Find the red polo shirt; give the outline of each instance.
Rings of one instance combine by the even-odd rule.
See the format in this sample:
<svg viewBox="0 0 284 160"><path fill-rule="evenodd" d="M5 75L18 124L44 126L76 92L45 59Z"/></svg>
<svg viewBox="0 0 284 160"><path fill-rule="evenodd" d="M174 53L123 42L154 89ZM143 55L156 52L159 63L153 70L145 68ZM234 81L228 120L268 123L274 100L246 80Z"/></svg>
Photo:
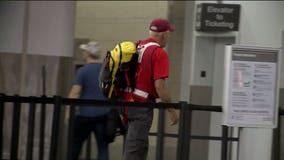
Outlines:
<svg viewBox="0 0 284 160"><path fill-rule="evenodd" d="M137 67L136 74L136 79L135 88L141 90L150 94L150 96L157 98L158 96L156 90L154 86L154 80L165 78L168 78L169 74L169 60L167 52L162 48L154 45L146 48L142 57L142 59L140 63L139 62ZM139 43L140 46L151 42L155 42L153 38L149 38L145 40L144 40ZM136 96L134 95L134 99L137 99ZM139 97L138 97L138 102L139 100L140 102Z"/></svg>

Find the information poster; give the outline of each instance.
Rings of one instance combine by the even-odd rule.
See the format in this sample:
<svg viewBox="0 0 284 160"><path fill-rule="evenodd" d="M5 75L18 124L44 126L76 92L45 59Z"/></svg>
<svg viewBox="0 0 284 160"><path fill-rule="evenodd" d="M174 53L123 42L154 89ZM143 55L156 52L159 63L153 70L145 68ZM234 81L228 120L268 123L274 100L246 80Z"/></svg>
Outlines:
<svg viewBox="0 0 284 160"><path fill-rule="evenodd" d="M226 82L224 87L225 91L224 110L224 120L225 124L230 126L251 127L268 127L273 128L277 125L278 105L278 90L279 79L278 81L279 73L279 49L274 49L250 47L232 46L228 46L227 51L227 55L225 64L227 65L226 74L227 78L225 78Z"/></svg>

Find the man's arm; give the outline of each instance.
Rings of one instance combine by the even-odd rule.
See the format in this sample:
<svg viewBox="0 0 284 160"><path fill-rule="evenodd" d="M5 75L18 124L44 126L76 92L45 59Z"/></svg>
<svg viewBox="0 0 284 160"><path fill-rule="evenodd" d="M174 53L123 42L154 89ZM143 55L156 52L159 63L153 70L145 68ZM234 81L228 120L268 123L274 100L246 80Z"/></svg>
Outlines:
<svg viewBox="0 0 284 160"><path fill-rule="evenodd" d="M162 102L170 103L171 102L170 95L168 89L168 85L167 87L166 80L164 79L157 79L156 81L155 79L154 85L155 83L155 88L159 97L160 98ZM170 124L173 125L177 124L178 120L178 118L177 114L173 108L169 108L167 109L170 114L170 118L172 123Z"/></svg>
<svg viewBox="0 0 284 160"><path fill-rule="evenodd" d="M68 97L71 98L77 98L75 99L79 98L81 90L81 86L79 85L73 85L70 92Z"/></svg>
<svg viewBox="0 0 284 160"><path fill-rule="evenodd" d="M78 99L80 96L81 90L81 86L79 85L73 85L69 93L68 99L69 98L73 98ZM68 124L68 121L70 113L69 114L70 110L70 107L67 107L65 113L65 123Z"/></svg>

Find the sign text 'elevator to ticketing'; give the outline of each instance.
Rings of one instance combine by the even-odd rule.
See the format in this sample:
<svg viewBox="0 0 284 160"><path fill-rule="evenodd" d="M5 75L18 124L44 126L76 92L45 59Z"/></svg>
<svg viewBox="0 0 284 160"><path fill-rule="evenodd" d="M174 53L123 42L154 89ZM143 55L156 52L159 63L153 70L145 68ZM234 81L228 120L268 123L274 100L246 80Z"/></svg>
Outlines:
<svg viewBox="0 0 284 160"><path fill-rule="evenodd" d="M279 79L279 49L252 47L232 46L226 46L225 63L225 74L223 107L224 111L224 123L229 126L252 127L267 127L272 128L276 126L278 114L278 101Z"/></svg>
<svg viewBox="0 0 284 160"><path fill-rule="evenodd" d="M206 3L200 3L202 4L198 4L197 8L196 19L196 30L201 31L238 31L239 27L240 8L240 4L226 4Z"/></svg>

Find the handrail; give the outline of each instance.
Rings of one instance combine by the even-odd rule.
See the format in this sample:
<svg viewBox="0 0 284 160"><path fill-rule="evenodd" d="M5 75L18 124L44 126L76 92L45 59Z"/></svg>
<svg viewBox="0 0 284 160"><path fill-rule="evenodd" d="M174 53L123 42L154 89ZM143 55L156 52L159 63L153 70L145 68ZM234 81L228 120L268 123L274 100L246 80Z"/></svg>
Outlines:
<svg viewBox="0 0 284 160"><path fill-rule="evenodd" d="M39 158L43 160L44 138L44 130L45 118L44 116L46 107L53 107L52 133L51 140L50 160L56 159L57 151L56 147L58 142L58 134L60 119L60 110L62 109L62 105L70 106L73 111L69 113L74 113L73 112L76 105L84 106L85 105L95 107L120 107L124 106L133 107L150 107L159 109L158 131L149 133L149 136L156 136L157 140L156 159L163 159L163 151L164 137L178 138L177 155L177 159L189 159L190 139L209 140L215 140L222 141L222 146L221 151L222 160L226 160L228 143L230 141L239 141L239 137L231 137L228 135L229 127L225 126L222 126L222 136L218 137L214 136L191 135L192 112L195 111L218 112L222 112L222 106L214 106L190 104L186 102L172 103L151 103L129 102L123 102L111 100L76 99L66 98L59 96L48 97L44 95L40 97L12 96L0 94L0 115L4 114L5 103L13 103L13 123L12 121L13 126L11 146L11 153L16 153L10 155L10 159L17 159L19 131L19 120L22 102L30 104L30 115L28 124L30 129L28 136L27 159L31 157L33 153L32 146L34 136L32 132L34 129L34 120L35 104L41 104L41 117L40 121L41 127L41 132ZM164 112L166 108L174 108L180 110L180 119L179 130L177 134L165 133L164 130ZM2 153L2 140L1 138L2 128L0 128L0 160ZM71 114L69 122L69 128L68 132L71 132L73 119ZM275 155L279 155L280 148L280 144L274 144L278 150L275 151ZM279 106L279 116L284 116L284 110ZM280 131L280 127L275 129L279 139ZM72 133L68 133L68 141L71 141ZM1 127L3 120L3 116L0 117ZM281 122L279 117L278 122L279 127Z"/></svg>
<svg viewBox="0 0 284 160"><path fill-rule="evenodd" d="M178 103L150 103L130 102L124 102L109 100L100 100L82 99L62 98L62 104L65 105L71 105L69 104L76 105L87 105L98 106L111 107L118 106L139 107L144 107L163 108L171 108L180 109L180 104ZM2 94L1 95L3 96L0 96L0 100L4 102L23 103L37 103L54 104L56 96L52 97L48 97L44 96L40 97L35 97L15 96L9 96ZM189 107L190 110L201 111L218 112L222 112L222 106L211 106L205 105L187 104L191 107ZM280 108L279 109L279 115L284 115L284 109Z"/></svg>
<svg viewBox="0 0 284 160"><path fill-rule="evenodd" d="M65 105L71 105L69 104L76 105L87 105L98 106L111 107L118 106L139 107L144 107L163 108L171 108L180 109L180 104L178 103L155 103L147 102L149 103L131 102L123 102L111 100L100 100L82 99L62 98L62 104ZM3 93L1 97L0 95L0 100L4 102L23 103L37 103L54 104L55 102L55 97L57 96L52 97L48 97L44 96L40 97L35 97L15 96L11 96L3 95ZM220 106L197 105L195 105L197 104L187 104L191 107L188 108L191 110L208 111L217 112L222 112L222 107Z"/></svg>

